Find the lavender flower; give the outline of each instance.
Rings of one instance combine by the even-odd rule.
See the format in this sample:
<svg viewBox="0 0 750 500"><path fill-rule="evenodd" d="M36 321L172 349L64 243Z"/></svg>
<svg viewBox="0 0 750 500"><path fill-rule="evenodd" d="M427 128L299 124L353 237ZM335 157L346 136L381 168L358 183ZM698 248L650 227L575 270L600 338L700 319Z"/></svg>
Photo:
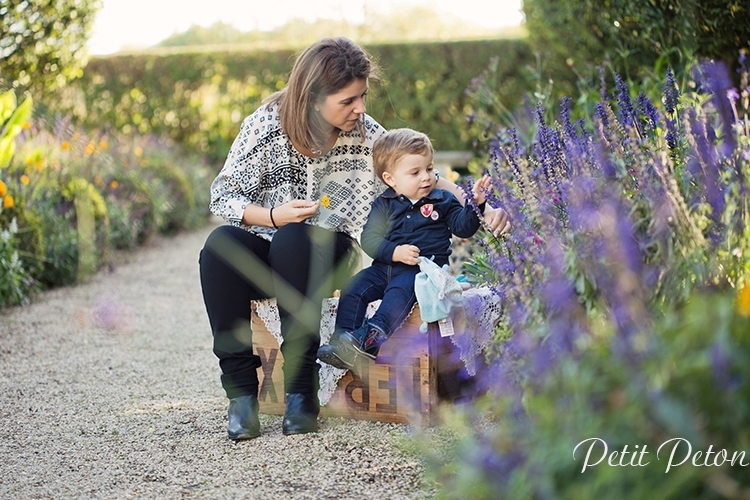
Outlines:
<svg viewBox="0 0 750 500"><path fill-rule="evenodd" d="M655 130L659 124L658 112L651 101L643 92L640 92L636 100L639 110L646 118L648 127L647 130Z"/></svg>
<svg viewBox="0 0 750 500"><path fill-rule="evenodd" d="M679 101L680 93L677 87L671 67L667 67L666 81L664 87L664 103L668 115L673 115L676 111Z"/></svg>
<svg viewBox="0 0 750 500"><path fill-rule="evenodd" d="M730 156L736 145L736 141L732 127L735 119L731 103L728 98L727 92L732 88L726 68L722 63L709 63L704 66L703 70L707 77L707 84L712 96L712 101L720 116L721 120L723 140L722 150L723 156Z"/></svg>
<svg viewBox="0 0 750 500"><path fill-rule="evenodd" d="M624 127L636 125L634 120L635 115L632 103L629 94L629 90L627 84L622 79L619 74L615 73L616 86L617 90L617 100L619 108L621 121Z"/></svg>

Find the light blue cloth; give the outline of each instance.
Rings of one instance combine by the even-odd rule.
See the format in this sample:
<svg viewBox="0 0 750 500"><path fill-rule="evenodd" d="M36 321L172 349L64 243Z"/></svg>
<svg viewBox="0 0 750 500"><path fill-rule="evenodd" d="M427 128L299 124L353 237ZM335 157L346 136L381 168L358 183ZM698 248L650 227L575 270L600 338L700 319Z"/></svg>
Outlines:
<svg viewBox="0 0 750 500"><path fill-rule="evenodd" d="M424 257L419 257L420 272L415 276L415 292L420 311L420 315L423 322L420 327L420 331L426 332L428 323L438 321L448 317L453 307L462 307L462 287L455 277L450 274L448 265L440 267L431 260Z"/></svg>

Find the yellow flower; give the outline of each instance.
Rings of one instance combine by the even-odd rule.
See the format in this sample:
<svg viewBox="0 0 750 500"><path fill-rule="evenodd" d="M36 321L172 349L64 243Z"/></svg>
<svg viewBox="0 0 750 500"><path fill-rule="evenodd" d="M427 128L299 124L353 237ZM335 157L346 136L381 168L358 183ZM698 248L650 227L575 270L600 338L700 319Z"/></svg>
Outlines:
<svg viewBox="0 0 750 500"><path fill-rule="evenodd" d="M70 143L67 141L63 141L61 145L61 148L64 150L69 150L70 148Z"/></svg>
<svg viewBox="0 0 750 500"><path fill-rule="evenodd" d="M119 185L118 181L114 180L110 182L110 188L113 190L115 190Z"/></svg>
<svg viewBox="0 0 750 500"><path fill-rule="evenodd" d="M4 197L7 193L7 186L1 179L0 181L0 197Z"/></svg>
<svg viewBox="0 0 750 500"><path fill-rule="evenodd" d="M138 157L142 156L143 152L143 150L140 146L136 146L134 150L134 153L136 157Z"/></svg>
<svg viewBox="0 0 750 500"><path fill-rule="evenodd" d="M321 203L324 208L328 208L330 204L330 198L327 196L329 195L324 195L321 199Z"/></svg>
<svg viewBox="0 0 750 500"><path fill-rule="evenodd" d="M23 174L20 178L21 183L26 186L27 185L29 184L29 177L25 174Z"/></svg>
<svg viewBox="0 0 750 500"><path fill-rule="evenodd" d="M99 149L102 150L106 150L108 146L108 143L106 139L101 139L99 143Z"/></svg>
<svg viewBox="0 0 750 500"><path fill-rule="evenodd" d="M4 197L3 202L3 207L5 208L9 208L13 207L14 203L14 199L12 195L8 195Z"/></svg>
<svg viewBox="0 0 750 500"><path fill-rule="evenodd" d="M84 151L85 155L90 156L94 153L95 149L95 147L93 143L89 142L86 146Z"/></svg>
<svg viewBox="0 0 750 500"><path fill-rule="evenodd" d="M37 170L41 171L42 170L44 166L45 160L44 158L41 158L37 161L36 166Z"/></svg>
<svg viewBox="0 0 750 500"><path fill-rule="evenodd" d="M739 314L746 317L750 315L750 284L746 284L739 292L737 298L737 303L736 308Z"/></svg>

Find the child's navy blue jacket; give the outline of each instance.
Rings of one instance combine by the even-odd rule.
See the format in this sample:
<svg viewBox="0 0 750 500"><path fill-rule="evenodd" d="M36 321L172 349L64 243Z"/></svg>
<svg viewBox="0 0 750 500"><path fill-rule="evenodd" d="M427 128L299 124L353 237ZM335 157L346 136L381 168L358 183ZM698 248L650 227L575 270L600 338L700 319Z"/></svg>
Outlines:
<svg viewBox="0 0 750 500"><path fill-rule="evenodd" d="M451 252L451 235L466 238L475 234L480 225L477 215L469 204L462 206L453 194L448 191L436 188L413 205L407 197L396 194L393 188L389 188L374 201L361 237L361 244L364 251L375 260L387 264L393 264L392 257L396 246L406 244L417 246L420 250L420 255L429 258L434 257L435 263L441 266L448 263L448 258Z"/></svg>

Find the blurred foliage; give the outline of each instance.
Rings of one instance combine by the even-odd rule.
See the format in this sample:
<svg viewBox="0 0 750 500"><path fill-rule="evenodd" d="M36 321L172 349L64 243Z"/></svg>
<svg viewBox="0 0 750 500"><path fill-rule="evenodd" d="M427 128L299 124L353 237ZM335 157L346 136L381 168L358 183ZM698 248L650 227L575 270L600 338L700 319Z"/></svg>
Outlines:
<svg viewBox="0 0 750 500"><path fill-rule="evenodd" d="M77 124L87 129L104 128L110 133L119 132L126 135L153 134L170 139L217 162L223 161L243 118L253 112L264 98L284 86L296 54L293 50L247 52L219 51L180 52L172 54L127 54L92 59L82 78L67 87L51 105L61 113L73 117ZM484 70L492 57L502 53L497 74L505 81L502 96L511 107L523 92L525 81L521 68L533 58L524 40L486 40L461 42L367 45L367 49L382 69L383 79L380 84L374 82L367 112L387 128L410 126L429 133L438 150L470 149L471 140L466 128L467 98L465 91L472 78Z"/></svg>
<svg viewBox="0 0 750 500"><path fill-rule="evenodd" d="M95 16L101 5L101 0L56 1L52 0L0 0L0 78L0 88L13 88L31 90L36 97L45 96L81 75L87 61L86 42L91 30Z"/></svg>
<svg viewBox="0 0 750 500"><path fill-rule="evenodd" d="M662 74L668 64L679 74L696 56L723 61L730 67L736 67L738 50L750 47L750 4L743 0L675 0L634 2L626 0L524 0L523 6L530 43L535 50L550 57L549 74L560 80L575 81L574 67L580 72L587 66L609 66L627 79L641 79L654 68L657 74ZM570 89L561 89L556 95L570 95Z"/></svg>
<svg viewBox="0 0 750 500"><path fill-rule="evenodd" d="M126 138L100 131L85 133L71 124L69 119L34 117L22 104L15 109L28 111L15 138L17 145L9 162L0 172L0 242L0 268L4 272L0 284L0 308L29 301L35 291L85 281L111 260L114 250L131 249L143 244L156 234L168 235L183 230L197 227L207 220L209 189L214 173L200 158L186 155L170 141L149 136L136 135ZM2 116L9 115L4 107Z"/></svg>

